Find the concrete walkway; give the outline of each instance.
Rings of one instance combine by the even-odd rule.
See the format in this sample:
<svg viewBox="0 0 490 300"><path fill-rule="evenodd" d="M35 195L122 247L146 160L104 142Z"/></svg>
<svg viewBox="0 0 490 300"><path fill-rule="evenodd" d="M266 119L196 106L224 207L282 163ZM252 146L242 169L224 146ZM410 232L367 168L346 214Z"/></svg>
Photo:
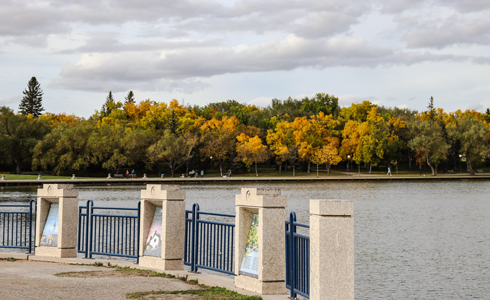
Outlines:
<svg viewBox="0 0 490 300"><path fill-rule="evenodd" d="M0 260L0 299L116 299L126 299L125 294L133 292L155 291L162 290L167 291L197 289L196 285L190 285L180 280L158 277L124 276L115 276L109 273L114 271L110 268L96 267L88 265L76 265L80 264L92 264L96 262L134 268L143 269L152 269L140 267L136 264L129 262L109 260L91 259L41 257L27 254L9 253L0 253L0 258L7 258L12 257L18 260L14 262ZM164 273L185 277L189 280L197 280L200 284L223 287L246 295L258 295L251 292L235 288L233 279L217 275L204 273L196 274L185 271L167 271ZM87 271L100 272L100 275L87 277L59 277L54 274L65 272L85 272ZM261 297L265 300L284 300L288 299L287 295L273 295Z"/></svg>

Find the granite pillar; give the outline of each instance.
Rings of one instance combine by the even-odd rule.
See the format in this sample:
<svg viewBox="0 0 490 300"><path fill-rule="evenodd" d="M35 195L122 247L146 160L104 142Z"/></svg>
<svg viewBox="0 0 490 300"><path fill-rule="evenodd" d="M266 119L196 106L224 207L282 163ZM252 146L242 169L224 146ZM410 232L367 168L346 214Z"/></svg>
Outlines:
<svg viewBox="0 0 490 300"><path fill-rule="evenodd" d="M139 265L162 270L183 270L184 266L183 260L184 256L185 224L185 191L182 191L178 185L169 185L147 184L146 190L141 190L141 196L142 200L141 205L140 232L140 251ZM154 228L161 226L161 232L153 230L150 232L153 224ZM161 208L161 213L155 210ZM159 219L161 215L161 224L159 224ZM156 248L159 253L154 253ZM158 218L156 222L152 220Z"/></svg>
<svg viewBox="0 0 490 300"><path fill-rule="evenodd" d="M285 253L284 230L284 223L287 218L287 213L285 208L287 205L287 196L281 196L280 189L270 189L242 188L241 194L236 196L235 254L235 287L255 292L263 295L280 294L286 294L285 273ZM258 216L258 225L257 229L258 241L258 263L257 274L249 274L240 271L244 259L245 251L253 219L256 213Z"/></svg>
<svg viewBox="0 0 490 300"><path fill-rule="evenodd" d="M344 200L310 200L310 249L310 300L317 300L321 299L350 300L354 300L354 220L352 216L354 211L353 202Z"/></svg>
<svg viewBox="0 0 490 300"><path fill-rule="evenodd" d="M36 220L35 256L46 256L64 258L77 257L77 248L78 204L78 190L74 189L72 184L44 184L42 189L38 189ZM49 216L50 218L48 226L45 226Z"/></svg>

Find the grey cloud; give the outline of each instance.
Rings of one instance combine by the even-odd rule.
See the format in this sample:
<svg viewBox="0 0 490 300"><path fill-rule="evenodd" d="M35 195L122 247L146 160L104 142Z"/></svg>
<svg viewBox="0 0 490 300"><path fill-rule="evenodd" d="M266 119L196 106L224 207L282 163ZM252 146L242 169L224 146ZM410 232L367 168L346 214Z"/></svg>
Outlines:
<svg viewBox="0 0 490 300"><path fill-rule="evenodd" d="M7 105L11 104L20 103L21 98L22 100L22 95L15 95L17 96L2 98L4 97L0 97L0 105Z"/></svg>
<svg viewBox="0 0 490 300"><path fill-rule="evenodd" d="M16 37L20 35L46 35L71 32L73 25L118 25L134 23L136 27L145 27L152 26L159 29L143 32L144 36L162 37L162 31L165 37L181 37L193 32L200 34L242 31L260 33L274 31L289 33L311 38L328 36L350 30L351 25L358 23L358 18L370 11L371 5L366 1L358 1L354 3L338 0L329 0L325 1L313 0L302 1L290 0L240 1L230 6L225 6L217 1L207 0L160 1L152 0L141 1L137 0L80 1L76 0L50 0L38 4L27 1L16 1L8 0L2 6L0 13L0 36Z"/></svg>
<svg viewBox="0 0 490 300"><path fill-rule="evenodd" d="M442 48L456 44L483 44L485 45L490 43L490 19L483 17L468 16L462 17L454 15L447 18L439 24L436 24L432 21L419 24L416 29L408 31L405 37L408 47L413 48L419 48L424 47L431 48Z"/></svg>
<svg viewBox="0 0 490 300"><path fill-rule="evenodd" d="M115 53L124 52L145 51L160 50L158 51L189 48L200 47L214 47L221 46L221 41L217 40L195 41L196 40L173 41L169 40L161 41L153 41L125 43L120 42L118 38L119 34L115 32L95 32L85 45L72 49L67 49L59 51L60 54L83 53Z"/></svg>
<svg viewBox="0 0 490 300"><path fill-rule="evenodd" d="M357 39L336 38L316 40L310 40L290 35L284 40L273 40L257 46L183 48L178 50L134 52L82 54L78 62L68 64L63 67L59 79L51 85L52 87L78 90L87 88L98 90L106 90L116 83L120 85L122 90L127 90L128 86L141 86L148 90L157 90L161 88L174 89L177 84L183 84L182 89L190 90L190 86L198 85L200 89L206 87L195 78L204 78L231 73L252 72L285 71L300 68L310 68L323 69L329 67L343 66L372 68L380 66L403 65L409 65L426 61L451 61L468 59L449 55L437 55L429 53L405 52L399 52L387 47L379 47L368 44L365 40ZM165 84L159 85L155 83L159 80L164 80ZM88 84L93 81L94 85Z"/></svg>

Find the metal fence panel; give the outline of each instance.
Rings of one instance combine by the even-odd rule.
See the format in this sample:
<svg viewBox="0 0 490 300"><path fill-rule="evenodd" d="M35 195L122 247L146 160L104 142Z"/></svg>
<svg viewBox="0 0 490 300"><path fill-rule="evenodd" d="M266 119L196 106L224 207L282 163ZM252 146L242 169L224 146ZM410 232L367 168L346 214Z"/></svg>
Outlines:
<svg viewBox="0 0 490 300"><path fill-rule="evenodd" d="M35 236L36 229L35 226L37 202L36 199L31 199L29 204L0 204L0 248L10 248L27 249L30 254L34 248ZM25 210L25 208L29 208L29 210Z"/></svg>
<svg viewBox="0 0 490 300"><path fill-rule="evenodd" d="M187 210L185 214L185 235L184 258L184 263L191 266L191 272L197 272L198 268L202 268L224 273L234 275L234 236L235 224L231 223L206 220L202 220L200 216L211 216L235 219L235 215L206 212L199 211L199 205L195 202L191 211Z"/></svg>
<svg viewBox="0 0 490 300"><path fill-rule="evenodd" d="M135 258L137 263L139 262L140 217L140 201L137 208L107 207L95 207L92 200L87 200L87 206L79 206L78 253L85 253L85 258L92 258L93 254ZM118 211L115 213L103 213L108 211ZM134 214L123 214L123 212L131 212Z"/></svg>
<svg viewBox="0 0 490 300"><path fill-rule="evenodd" d="M295 299L298 294L307 298L309 298L310 261L310 249L309 236L303 235L296 232L298 227L309 228L309 225L296 222L296 216L295 212L290 212L290 220L285 222L286 263L286 285L289 290L290 288L290 298Z"/></svg>

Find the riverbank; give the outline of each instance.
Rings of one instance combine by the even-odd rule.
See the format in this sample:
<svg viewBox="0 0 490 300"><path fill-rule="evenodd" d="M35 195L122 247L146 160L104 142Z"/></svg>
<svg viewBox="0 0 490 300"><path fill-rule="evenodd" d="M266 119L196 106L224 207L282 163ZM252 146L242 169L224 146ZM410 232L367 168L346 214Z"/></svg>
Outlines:
<svg viewBox="0 0 490 300"><path fill-rule="evenodd" d="M410 181L459 180L465 179L470 180L490 180L490 174L485 174L472 175L446 174L437 176L401 175L388 176L384 175L362 174L359 177L358 174L337 176L336 175L315 177L298 176L278 177L225 177L183 178L179 177L169 178L145 178L127 179L123 178L79 179L52 179L30 180L0 180L0 187L13 186L40 186L43 184L63 184L86 185L127 185L158 184L181 183L181 184L192 183L223 182L296 182L341 181Z"/></svg>

